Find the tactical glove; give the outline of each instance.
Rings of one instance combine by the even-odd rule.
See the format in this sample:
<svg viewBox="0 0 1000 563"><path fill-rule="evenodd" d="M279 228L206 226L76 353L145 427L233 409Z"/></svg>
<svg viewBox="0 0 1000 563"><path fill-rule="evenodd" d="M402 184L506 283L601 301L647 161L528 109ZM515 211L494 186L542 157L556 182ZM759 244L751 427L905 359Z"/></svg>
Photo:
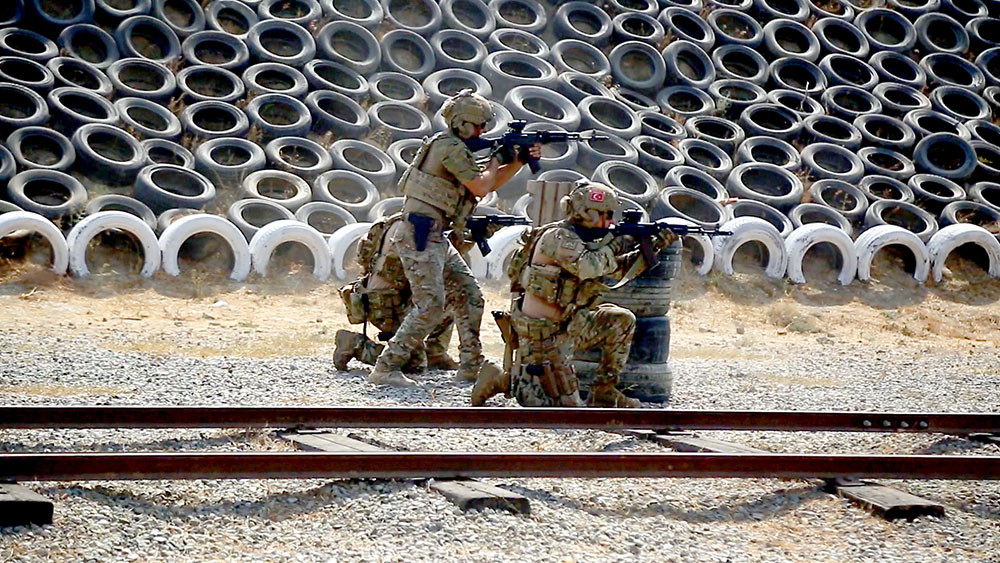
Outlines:
<svg viewBox="0 0 1000 563"><path fill-rule="evenodd" d="M648 243L655 249L657 253L665 249L678 239L677 235L672 231L668 229L664 229L653 235L648 238Z"/></svg>

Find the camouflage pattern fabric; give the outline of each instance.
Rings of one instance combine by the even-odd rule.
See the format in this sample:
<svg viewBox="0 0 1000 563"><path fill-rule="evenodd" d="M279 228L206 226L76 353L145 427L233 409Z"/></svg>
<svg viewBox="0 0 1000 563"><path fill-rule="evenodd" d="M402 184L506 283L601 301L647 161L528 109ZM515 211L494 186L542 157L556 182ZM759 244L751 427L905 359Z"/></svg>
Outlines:
<svg viewBox="0 0 1000 563"><path fill-rule="evenodd" d="M626 252L621 240L608 236L592 241L584 241L566 221L561 224L544 226L526 255L534 257L538 252L551 263L547 265L527 264L521 273L520 282L525 291L562 308L564 316L558 321L528 317L516 307L512 311L512 327L518 336L520 365L511 373L511 393L522 406L582 406L577 393L576 398L564 395L555 397L544 389L539 378L525 371L525 365L550 363L555 370L573 370L569 361L575 350L599 349L601 353L596 384L616 384L620 373L626 364L635 328L635 315L628 310L613 304L592 305L607 287L600 282L600 278L623 271L639 256L635 251Z"/></svg>
<svg viewBox="0 0 1000 563"><path fill-rule="evenodd" d="M618 375L626 365L635 327L635 315L630 311L614 304L602 304L594 308L578 310L564 331L559 323L542 319L532 319L525 323L523 314L514 316L513 328L517 333L520 347L521 369L516 369L511 377L511 393L522 406L544 407L571 406L583 406L578 393L553 397L543 388L539 377L528 373L523 369L525 365L551 363L554 369L572 371L572 367L568 360L575 350L599 349L602 354L594 384L608 383L613 385L618 383ZM538 330L543 327L549 330Z"/></svg>
<svg viewBox="0 0 1000 563"><path fill-rule="evenodd" d="M402 222L389 233L389 251L400 258L411 292L411 307L376 363L376 371L399 371L415 348L422 347L424 339L438 327L446 315L446 308L452 311L460 342L460 362L462 366L477 367L484 360L479 335L484 305L482 294L468 266L451 244L438 232L432 232L423 251L416 251L412 223Z"/></svg>

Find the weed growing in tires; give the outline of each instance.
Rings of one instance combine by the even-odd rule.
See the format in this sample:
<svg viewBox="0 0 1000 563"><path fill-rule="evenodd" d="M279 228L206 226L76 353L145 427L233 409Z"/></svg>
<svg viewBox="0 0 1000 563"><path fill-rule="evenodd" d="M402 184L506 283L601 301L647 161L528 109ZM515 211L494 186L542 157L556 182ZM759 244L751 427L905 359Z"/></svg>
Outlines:
<svg viewBox="0 0 1000 563"><path fill-rule="evenodd" d="M385 151L392 142L391 132L384 126L379 126L374 128L363 138L361 140L375 146L384 151Z"/></svg>
<svg viewBox="0 0 1000 563"><path fill-rule="evenodd" d="M327 17L323 17L312 21L307 25L307 31L312 35L314 39L317 38L320 32L331 19ZM211 0L207 0L205 1L211 2Z"/></svg>
<svg viewBox="0 0 1000 563"><path fill-rule="evenodd" d="M165 65L175 76L185 65L185 61L183 56L178 56L172 60L165 63L164 67Z"/></svg>
<svg viewBox="0 0 1000 563"><path fill-rule="evenodd" d="M666 30L665 34L663 38L660 42L658 46L658 50L662 51L664 48L674 41L677 37L672 30Z"/></svg>
<svg viewBox="0 0 1000 563"><path fill-rule="evenodd" d="M184 100L181 94L174 97L168 102L167 107L170 112L179 117L184 110L187 106L187 104Z"/></svg>

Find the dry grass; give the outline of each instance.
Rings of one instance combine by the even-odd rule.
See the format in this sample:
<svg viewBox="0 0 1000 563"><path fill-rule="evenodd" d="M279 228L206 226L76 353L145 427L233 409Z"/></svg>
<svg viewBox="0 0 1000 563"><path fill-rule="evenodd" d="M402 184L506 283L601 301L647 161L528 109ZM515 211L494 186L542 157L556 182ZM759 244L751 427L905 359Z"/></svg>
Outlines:
<svg viewBox="0 0 1000 563"><path fill-rule="evenodd" d="M819 323L815 315L805 314L794 303L783 302L771 306L766 312L766 320L770 324L791 332L808 333L814 333L820 331Z"/></svg>

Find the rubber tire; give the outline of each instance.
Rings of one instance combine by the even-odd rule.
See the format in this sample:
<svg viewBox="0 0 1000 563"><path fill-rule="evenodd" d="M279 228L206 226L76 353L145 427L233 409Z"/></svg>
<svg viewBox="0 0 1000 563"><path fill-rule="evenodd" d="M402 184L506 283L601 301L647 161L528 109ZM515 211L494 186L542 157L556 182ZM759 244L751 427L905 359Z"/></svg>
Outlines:
<svg viewBox="0 0 1000 563"><path fill-rule="evenodd" d="M10 211L0 215L0 238L11 236L23 231L28 231L32 233L36 233L45 238L52 248L53 261L50 270L57 275L64 275L67 270L69 258L69 250L66 241L58 227L47 218L42 215L27 211Z"/></svg>
<svg viewBox="0 0 1000 563"><path fill-rule="evenodd" d="M655 198L659 190L658 182L646 171L634 164L612 161L607 161L596 167L591 180L606 185L619 196L632 200L644 207L650 205ZM622 175L631 176L635 182L634 186L629 183L629 189L614 180ZM619 169L616 175L615 168ZM639 187L638 191L633 188Z"/></svg>
<svg viewBox="0 0 1000 563"><path fill-rule="evenodd" d="M302 70L302 74L306 77L309 89L314 91L319 90L329 90L346 96L359 102L367 97L369 92L369 84L367 78L345 65L331 61L315 59L305 65Z"/></svg>
<svg viewBox="0 0 1000 563"><path fill-rule="evenodd" d="M92 123L97 123L115 126L119 123L120 117L116 108L109 100L91 91L78 88L56 88L49 92L46 97L51 119L49 123L55 129L66 135L71 135L81 126ZM77 112L75 104L67 104L67 99L73 100L75 98L88 106L85 113ZM100 117L94 115L95 111L103 112Z"/></svg>
<svg viewBox="0 0 1000 563"><path fill-rule="evenodd" d="M870 281L872 260L879 250L891 245L902 245L911 251L915 259L914 279L920 283L924 283L929 273L930 267L930 258L925 244L917 236L903 228L892 225L879 225L869 229L859 235L855 242L855 246L858 257L858 279L863 282Z"/></svg>
<svg viewBox="0 0 1000 563"><path fill-rule="evenodd" d="M715 201L720 202L730 198L726 188L714 177L699 169L683 165L675 167L668 172L664 179L665 187L678 186L692 189L706 195Z"/></svg>
<svg viewBox="0 0 1000 563"><path fill-rule="evenodd" d="M751 162L762 162L775 165L790 171L797 171L801 166L801 159L796 148L786 141L766 136L753 136L745 139L737 148L734 160L735 166Z"/></svg>
<svg viewBox="0 0 1000 563"><path fill-rule="evenodd" d="M189 105L181 112L180 119L184 132L197 138L206 139L212 139L224 137L242 137L246 135L250 127L249 120L244 112L234 105L223 102L206 101ZM229 129L211 130L195 122L201 111L210 112L218 112L227 114L233 124Z"/></svg>
<svg viewBox="0 0 1000 563"><path fill-rule="evenodd" d="M81 23L64 28L57 38L56 43L60 50L66 52L67 56L88 63L101 70L108 68L111 64L120 58L120 52L114 38L109 33L97 26L85 23ZM100 49L83 49L80 42L84 39L98 42L103 51L103 57Z"/></svg>
<svg viewBox="0 0 1000 563"><path fill-rule="evenodd" d="M868 230L881 225L891 224L904 229L918 237L922 242L926 243L938 229L938 225L934 216L923 209L913 204L899 201L887 200L880 200L871 204L865 214L864 226ZM898 217L902 212L921 221L923 226L917 232L903 225L895 224L896 221L902 221L902 217ZM895 211L888 221L884 214L890 209Z"/></svg>
<svg viewBox="0 0 1000 563"><path fill-rule="evenodd" d="M970 142L958 136L947 133L935 133L925 137L918 142L913 152L913 160L918 170L943 177L952 180L963 180L969 177L975 171L978 160L975 151ZM955 168L943 168L930 160L931 151L938 152L936 148L943 144L951 145L959 150L964 155L962 165Z"/></svg>
<svg viewBox="0 0 1000 563"><path fill-rule="evenodd" d="M148 139L140 142L146 155L146 165L159 164L173 164L191 169L195 169L195 157L189 150L177 143L163 139Z"/></svg>
<svg viewBox="0 0 1000 563"><path fill-rule="evenodd" d="M405 29L394 29L383 36L380 40L380 46L382 51L380 68L384 71L404 74L418 81L422 80L435 70L436 66L435 54L429 42L416 32ZM394 49L397 44L410 46L409 51L419 51L419 64L415 67L411 67L403 61L393 57Z"/></svg>
<svg viewBox="0 0 1000 563"><path fill-rule="evenodd" d="M209 65L236 73L248 66L250 58L249 50L242 39L221 31L208 30L195 32L183 40L181 46L182 55L189 65ZM222 57L218 55L208 58L199 58L205 54L199 52L204 45L213 43L220 44L226 51ZM220 49L216 48L217 54Z"/></svg>
<svg viewBox="0 0 1000 563"><path fill-rule="evenodd" d="M131 197L115 194L107 194L93 198L87 202L84 211L87 216L91 216L99 212L109 211L124 212L132 215L138 218L148 226L151 230L155 230L157 225L157 217L145 204ZM157 262L159 259L159 254L157 251Z"/></svg>
<svg viewBox="0 0 1000 563"><path fill-rule="evenodd" d="M313 274L319 281L324 281L330 276L332 265L332 257L325 238L315 229L309 225L296 220L292 219L272 222L260 228L254 235L249 244L253 271L262 276L267 276L267 267L274 250L283 243L290 242L296 242L302 244L312 253L314 261Z"/></svg>
<svg viewBox="0 0 1000 563"><path fill-rule="evenodd" d="M38 214L48 219L53 220L63 217L71 217L84 209L87 198L87 191L80 182L66 173L54 170L35 169L22 172L13 176L7 184L7 200L16 205L25 211ZM43 182L57 185L68 193L66 200L60 204L52 205L33 200L27 195L26 188L31 182Z"/></svg>
<svg viewBox="0 0 1000 563"><path fill-rule="evenodd" d="M850 237L854 231L852 224L841 214L835 210L827 206L815 203L801 203L792 208L787 214L794 228L797 229L805 225L810 225L821 224L834 227L842 231Z"/></svg>
<svg viewBox="0 0 1000 563"><path fill-rule="evenodd" d="M786 271L788 256L782 236L776 228L765 220L754 217L740 217L729 220L720 229L733 232L730 236L718 237L714 239L715 253L713 267L722 274L730 276L734 275L733 264L733 257L738 248L748 242L757 241L765 245L768 251L768 261L765 267L765 275L773 279L779 279L783 277Z"/></svg>
<svg viewBox="0 0 1000 563"><path fill-rule="evenodd" d="M161 104L140 98L130 97L124 97L117 100L115 105L125 129L139 140L154 139L162 139L176 141L180 139L182 134L182 127L180 121L175 114ZM140 117L142 121L131 115L129 111L136 111L147 114L153 114ZM153 120L157 118L161 120L154 125ZM158 124L162 127L154 127Z"/></svg>
<svg viewBox="0 0 1000 563"><path fill-rule="evenodd" d="M138 175L135 185L135 198L149 206L156 214L174 208L183 208L200 209L206 207L214 200L216 193L215 187L209 180L199 173L193 170L179 166L167 164L157 164L144 167ZM166 174L182 177L188 181L197 184L199 192L194 195L188 195L174 192L157 185L154 178L157 174L161 175Z"/></svg>
<svg viewBox="0 0 1000 563"><path fill-rule="evenodd" d="M282 20L260 20L249 30L246 40L252 59L258 62L272 62L284 64L298 69L316 57L316 41L310 33L301 26ZM282 32L294 36L297 40L299 49L292 54L277 53L267 50L262 41L262 37L273 32Z"/></svg>
<svg viewBox="0 0 1000 563"><path fill-rule="evenodd" d="M145 165L146 153L139 141L119 128L104 124L94 124L82 125L71 138L77 157L77 171L85 177L98 180L107 185L132 186L139 172ZM91 144L94 135L112 139L113 147L109 147L111 154L99 152L100 148Z"/></svg>
<svg viewBox="0 0 1000 563"><path fill-rule="evenodd" d="M975 225L962 224L947 226L936 233L927 243L927 249L931 264L931 272L935 282L941 282L943 278L943 271L947 257L952 251L966 244L974 244L982 248L986 253L989 261L988 272L991 277L995 278L1000 277L1000 244L995 235L983 228Z"/></svg>
<svg viewBox="0 0 1000 563"><path fill-rule="evenodd" d="M842 259L842 266L838 274L838 283L843 286L849 285L856 277L858 264L855 246L848 233L837 227L825 224L808 224L797 228L784 240L788 255L788 265L786 270L789 280L794 283L803 284L807 282L802 271L802 261L805 255L812 246L822 243L828 243L834 246L839 252Z"/></svg>
<svg viewBox="0 0 1000 563"><path fill-rule="evenodd" d="M181 45L178 36L166 23L154 17L146 15L136 15L122 21L115 30L114 35L120 53L122 58L141 58L165 65L181 57ZM136 29L155 29L159 36L157 41L148 40L152 43L156 43L157 50L151 56L147 56L133 43L131 38ZM142 38L149 39L147 34Z"/></svg>
<svg viewBox="0 0 1000 563"><path fill-rule="evenodd" d="M50 117L48 106L45 99L37 93L28 88L13 84L0 84L0 136L5 137L14 131L25 127L38 126L42 125L49 121Z"/></svg>
<svg viewBox="0 0 1000 563"><path fill-rule="evenodd" d="M132 214L120 211L102 211L84 218L71 229L66 238L66 242L69 252L69 269L75 277L87 277L90 273L86 263L86 252L93 238L102 232L110 230L123 231L132 235L139 241L143 251L143 264L139 276L149 278L160 268L160 250L157 237L148 223Z"/></svg>
<svg viewBox="0 0 1000 563"><path fill-rule="evenodd" d="M208 214L195 214L174 220L162 233L159 238L159 244L161 251L161 269L170 276L179 276L178 253L183 243L196 234L212 233L220 236L231 248L234 258L234 266L229 278L238 282L245 280L249 274L251 266L251 257L248 243L242 233L229 221L222 217Z"/></svg>
<svg viewBox="0 0 1000 563"><path fill-rule="evenodd" d="M328 151L318 143L305 138L297 137L279 137L266 144L264 150L268 163L276 169L292 174L310 183L317 177L331 168L333 164L332 159ZM300 164L296 161L304 157L296 155L308 155L305 162Z"/></svg>
<svg viewBox="0 0 1000 563"><path fill-rule="evenodd" d="M350 224L354 224L358 221L352 214L341 207L333 203L322 201L314 201L305 204L295 212L295 219L310 226L315 229L328 240L331 235L344 226ZM328 232L319 228L310 221L314 216L320 214L333 217L336 226ZM331 226L327 223L324 227Z"/></svg>
<svg viewBox="0 0 1000 563"><path fill-rule="evenodd" d="M298 99L304 97L309 90L309 83L303 73L296 69L284 64L272 62L262 62L249 67L240 74L248 97L252 97L267 94L282 94ZM270 83L263 83L262 79L268 79Z"/></svg>
<svg viewBox="0 0 1000 563"><path fill-rule="evenodd" d="M810 199L814 204L824 206L835 211L851 222L861 222L869 205L869 195L852 184L839 180L826 179L815 182L810 186L808 191Z"/></svg>
<svg viewBox="0 0 1000 563"><path fill-rule="evenodd" d="M77 158L76 150L73 143L59 132L40 126L32 126L16 130L9 135L5 142L18 170L52 170L66 172L73 166ZM25 141L32 138L39 139L49 145L55 145L56 150L55 154L56 158L54 162L48 163L30 159L24 152L28 147L24 146Z"/></svg>
<svg viewBox="0 0 1000 563"><path fill-rule="evenodd" d="M787 211L801 202L803 193L803 184L799 178L784 168L771 164L753 162L736 166L728 176L726 187L728 193L732 196L760 201L783 211ZM755 173L768 174L769 179L761 181L753 186L746 184L745 175ZM778 177L782 178L785 189L780 193L767 193L762 190L778 186L773 179Z"/></svg>
<svg viewBox="0 0 1000 563"><path fill-rule="evenodd" d="M395 167L391 158L379 148L363 141L348 139L341 139L333 144L330 149L331 156L333 160L333 170L348 170L358 173L370 180L382 194L394 188L393 179L395 175ZM348 156L348 151L353 152L358 151L366 155L366 159L374 160L364 166L352 162Z"/></svg>
<svg viewBox="0 0 1000 563"><path fill-rule="evenodd" d="M864 167L859 157L853 152L840 145L829 143L815 143L806 147L800 154L803 164L803 168L808 171L810 177L814 179L836 179L845 181L849 183L857 183L864 175ZM849 167L845 170L835 170L823 166L816 159L817 155L823 152L835 153L837 157L847 162Z"/></svg>
<svg viewBox="0 0 1000 563"><path fill-rule="evenodd" d="M116 97L138 97L152 101L168 102L177 89L177 82L175 76L168 68L161 64L147 59L135 58L122 58L110 65L106 72L113 86ZM133 73L135 69L142 69L157 82L152 88L138 88L139 85L145 86L149 84L148 80L136 83L130 83L128 76Z"/></svg>
<svg viewBox="0 0 1000 563"><path fill-rule="evenodd" d="M706 90L716 78L716 71L712 61L703 49L696 44L686 40L676 40L661 51L665 64L666 84L686 86L702 90ZM686 68L691 68L696 72L696 76L687 75ZM700 65L700 69L693 69L693 64Z"/></svg>
<svg viewBox="0 0 1000 563"><path fill-rule="evenodd" d="M232 192L240 188L245 178L253 172L264 169L267 165L266 153L257 144L242 138L228 137L221 137L209 140L199 145L194 154L195 164L194 169L207 178L217 189ZM223 156L225 161L219 161Z"/></svg>

